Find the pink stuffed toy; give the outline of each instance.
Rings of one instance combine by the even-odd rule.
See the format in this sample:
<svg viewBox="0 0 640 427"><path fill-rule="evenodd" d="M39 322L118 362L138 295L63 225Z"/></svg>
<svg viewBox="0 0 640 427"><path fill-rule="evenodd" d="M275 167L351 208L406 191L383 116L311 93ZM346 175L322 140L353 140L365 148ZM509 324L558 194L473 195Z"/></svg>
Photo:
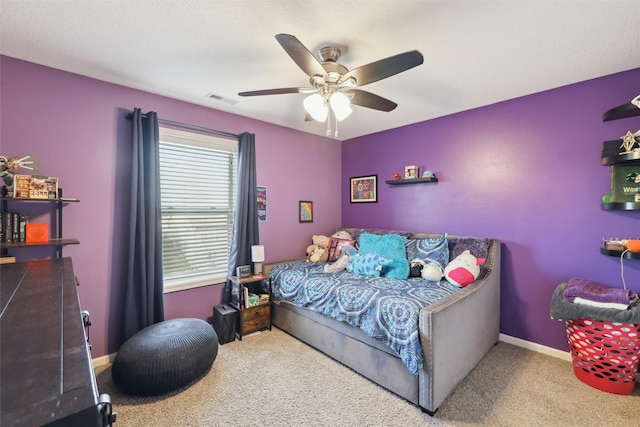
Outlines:
<svg viewBox="0 0 640 427"><path fill-rule="evenodd" d="M452 284L464 287L473 282L478 276L480 272L480 266L486 261L482 258L477 258L471 254L468 250L466 250L449 263L444 270L444 277Z"/></svg>

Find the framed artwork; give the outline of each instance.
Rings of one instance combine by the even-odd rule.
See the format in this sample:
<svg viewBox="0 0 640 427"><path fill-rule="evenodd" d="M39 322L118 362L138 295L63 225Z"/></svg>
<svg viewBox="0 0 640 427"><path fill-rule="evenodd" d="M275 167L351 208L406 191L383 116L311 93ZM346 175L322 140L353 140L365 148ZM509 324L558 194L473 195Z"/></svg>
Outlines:
<svg viewBox="0 0 640 427"><path fill-rule="evenodd" d="M256 188L257 192L256 196L257 198L258 219L261 223L267 220L267 188L263 186L259 186Z"/></svg>
<svg viewBox="0 0 640 427"><path fill-rule="evenodd" d="M350 177L350 203L377 203L377 175L368 175L370 176Z"/></svg>
<svg viewBox="0 0 640 427"><path fill-rule="evenodd" d="M313 201L299 201L299 222L302 223L313 222Z"/></svg>
<svg viewBox="0 0 640 427"><path fill-rule="evenodd" d="M418 178L418 173L419 171L417 166L415 165L411 165L409 166L405 166L405 174L404 179L411 179Z"/></svg>

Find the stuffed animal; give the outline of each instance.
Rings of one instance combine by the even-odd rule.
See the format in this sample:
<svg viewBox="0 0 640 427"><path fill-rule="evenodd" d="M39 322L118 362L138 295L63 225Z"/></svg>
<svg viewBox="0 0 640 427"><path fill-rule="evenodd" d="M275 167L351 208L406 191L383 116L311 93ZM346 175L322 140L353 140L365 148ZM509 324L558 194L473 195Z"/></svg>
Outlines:
<svg viewBox="0 0 640 427"><path fill-rule="evenodd" d="M473 282L478 276L480 272L480 265L484 263L484 259L475 257L467 250L465 250L448 264L445 268L444 273L445 278L452 284L464 287Z"/></svg>
<svg viewBox="0 0 640 427"><path fill-rule="evenodd" d="M442 268L439 263L431 262L423 266L421 273L421 277L426 280L439 282L443 278L444 274Z"/></svg>
<svg viewBox="0 0 640 427"><path fill-rule="evenodd" d="M346 246L341 249L341 254L337 261L331 264L324 265L324 271L328 273L333 273L341 271L346 269L350 259L350 256L355 255L357 252L355 248L351 246Z"/></svg>
<svg viewBox="0 0 640 427"><path fill-rule="evenodd" d="M366 276L373 276L377 277L382 275L384 267L393 264L393 260L388 259L376 254L359 254L350 257L347 271L352 271L354 274Z"/></svg>
<svg viewBox="0 0 640 427"><path fill-rule="evenodd" d="M329 255L329 250L330 238L326 236L320 235L312 235L312 245L309 245L306 250L307 256L307 261L316 263L319 262L327 262Z"/></svg>
<svg viewBox="0 0 640 427"><path fill-rule="evenodd" d="M426 264L424 260L418 258L414 258L416 259L411 260L409 265L410 267L410 272L409 276L412 277L421 277L421 275L422 271Z"/></svg>

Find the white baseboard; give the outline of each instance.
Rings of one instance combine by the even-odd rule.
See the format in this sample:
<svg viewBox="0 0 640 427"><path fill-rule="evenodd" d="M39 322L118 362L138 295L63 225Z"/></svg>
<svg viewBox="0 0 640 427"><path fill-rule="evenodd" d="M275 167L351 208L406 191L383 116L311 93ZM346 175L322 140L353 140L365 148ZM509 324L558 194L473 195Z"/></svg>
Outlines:
<svg viewBox="0 0 640 427"><path fill-rule="evenodd" d="M106 365L113 363L114 360L117 354L118 353L113 353L111 354L102 356L95 358L92 360L92 364L94 368Z"/></svg>
<svg viewBox="0 0 640 427"><path fill-rule="evenodd" d="M503 334L499 334L499 340L504 342L510 344L530 350L534 351L554 357L567 361L571 362L572 360L569 351L563 351L553 348L535 343L531 342L518 338Z"/></svg>
<svg viewBox="0 0 640 427"><path fill-rule="evenodd" d="M503 334L499 334L499 341L500 341L530 350L571 362L572 361L571 354L567 351L562 351L557 349L534 343L518 338ZM636 382L640 384L640 374L636 378Z"/></svg>

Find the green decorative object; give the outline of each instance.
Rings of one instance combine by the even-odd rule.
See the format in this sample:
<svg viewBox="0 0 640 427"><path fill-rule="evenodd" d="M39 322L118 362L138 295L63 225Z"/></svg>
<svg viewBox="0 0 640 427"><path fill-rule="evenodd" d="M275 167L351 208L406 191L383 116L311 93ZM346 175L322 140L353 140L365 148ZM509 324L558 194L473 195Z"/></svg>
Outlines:
<svg viewBox="0 0 640 427"><path fill-rule="evenodd" d="M602 196L602 202L605 203L610 203L611 201L611 196L610 194L606 194Z"/></svg>

